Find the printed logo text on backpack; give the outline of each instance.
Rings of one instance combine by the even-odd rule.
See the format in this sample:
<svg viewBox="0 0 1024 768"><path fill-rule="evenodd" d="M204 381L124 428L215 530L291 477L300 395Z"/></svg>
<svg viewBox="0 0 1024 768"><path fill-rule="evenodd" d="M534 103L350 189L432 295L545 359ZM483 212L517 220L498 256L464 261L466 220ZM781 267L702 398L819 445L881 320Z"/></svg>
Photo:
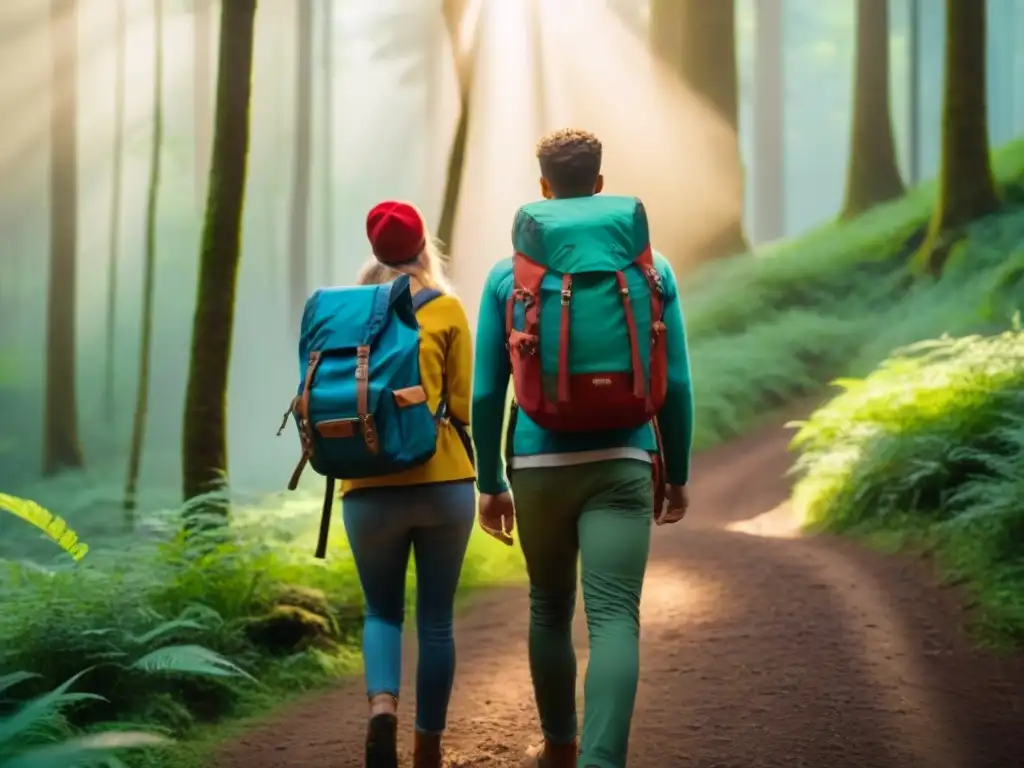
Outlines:
<svg viewBox="0 0 1024 768"><path fill-rule="evenodd" d="M535 202L519 208L513 227L513 292L506 306L506 325L517 405L541 427L555 431L590 431L636 428L654 418L664 402L667 386L662 283L653 260L646 214L641 201L631 197L598 196Z"/></svg>

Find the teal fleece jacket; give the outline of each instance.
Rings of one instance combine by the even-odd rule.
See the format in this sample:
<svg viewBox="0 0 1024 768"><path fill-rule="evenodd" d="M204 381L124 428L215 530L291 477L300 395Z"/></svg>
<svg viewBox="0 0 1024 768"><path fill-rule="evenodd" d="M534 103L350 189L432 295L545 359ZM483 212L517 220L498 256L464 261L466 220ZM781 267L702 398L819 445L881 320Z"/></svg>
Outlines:
<svg viewBox="0 0 1024 768"><path fill-rule="evenodd" d="M507 490L502 448L511 366L506 344L505 314L507 301L513 289L512 258L507 258L496 265L488 275L481 300L476 336L471 424L477 455L477 485L481 493L496 494ZM666 400L657 418L661 429L667 482L682 485L688 481L694 418L694 409L689 359L683 316L676 279L668 262L659 254L655 254L655 263L663 281L668 367L668 384ZM520 410L517 417L512 449L514 456L549 454L631 447L653 452L657 449L653 428L648 424L636 429L594 433L556 433L543 429Z"/></svg>

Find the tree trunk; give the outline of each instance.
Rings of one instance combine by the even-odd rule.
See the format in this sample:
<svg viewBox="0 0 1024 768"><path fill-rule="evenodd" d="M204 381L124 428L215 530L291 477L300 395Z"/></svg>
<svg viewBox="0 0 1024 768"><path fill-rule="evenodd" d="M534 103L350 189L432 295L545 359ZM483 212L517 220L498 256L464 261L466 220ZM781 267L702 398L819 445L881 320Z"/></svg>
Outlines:
<svg viewBox="0 0 1024 768"><path fill-rule="evenodd" d="M185 403L182 446L183 492L186 501L225 488L227 475L226 400L238 274L250 128L249 121L256 0L233 0L221 4L215 124L192 337L192 344ZM212 500L204 507L227 513L226 500Z"/></svg>
<svg viewBox="0 0 1024 768"><path fill-rule="evenodd" d="M938 178L938 196L925 241L915 260L918 269L933 274L940 274L950 250L965 224L998 210L999 202L990 163L987 115L986 80L986 4L977 0L946 0L945 88L943 100L941 154Z"/></svg>
<svg viewBox="0 0 1024 768"><path fill-rule="evenodd" d="M52 475L64 468L80 468L84 463L79 439L76 388L77 196L77 68L78 0L51 0L53 79L52 89L50 181L50 271L48 287L43 458L43 475Z"/></svg>
<svg viewBox="0 0 1024 768"><path fill-rule="evenodd" d="M113 422L115 415L115 373L116 315L120 245L120 221L123 174L127 24L125 0L115 0L116 4L116 67L112 183L109 229L109 250L107 276L104 393L104 413L108 422Z"/></svg>
<svg viewBox="0 0 1024 768"><path fill-rule="evenodd" d="M754 202L754 235L758 243L767 243L781 238L785 231L784 127L783 8L783 0L758 0L756 5L754 102L755 146L753 157L755 189Z"/></svg>
<svg viewBox="0 0 1024 768"><path fill-rule="evenodd" d="M662 59L700 96L705 99L722 120L736 133L738 126L738 79L736 57L735 0L651 0L651 45L654 53ZM735 220L726 224L705 250L704 259L711 259L729 256L749 250L748 242L743 230L742 216L739 212ZM735 151L739 154L738 138Z"/></svg>
<svg viewBox="0 0 1024 768"><path fill-rule="evenodd" d="M323 127L324 175L324 203L323 226L324 268L325 283L329 285L334 283L334 264L336 257L334 239L334 162L333 151L334 111L334 59L333 54L334 32L334 0L323 0L324 17L323 22L323 86L324 94L322 110Z"/></svg>
<svg viewBox="0 0 1024 768"><path fill-rule="evenodd" d="M289 245L289 293L290 321L296 334L309 289L308 270L308 215L311 181L312 105L312 85L313 8L311 2L298 2L296 7L297 17L296 86L294 156Z"/></svg>
<svg viewBox="0 0 1024 768"><path fill-rule="evenodd" d="M988 3L989 23L991 37L987 42L988 53L987 64L989 69L988 95L990 142L998 146L1015 138L1015 91L1014 87L1015 61L1015 40L1019 37L1014 16L1015 5L1020 6L1019 2L1007 2Z"/></svg>
<svg viewBox="0 0 1024 768"><path fill-rule="evenodd" d="M283 318L289 310L290 295L280 287L286 283L290 265L282 255L287 249L285 235L287 210L290 199L289 178L290 159L285 151L274 151L265 160L266 183L249 202L260 207L256 217L260 224L260 233L255 237L263 237L266 247L259 252L263 262L260 268L264 274L267 294L274 301L274 308ZM265 28L274 30L282 39L280 54L285 60L260 82L266 89L268 98L262 101L268 111L263 114L254 114L251 120L266 127L272 147L284 147L291 138L290 115L292 79L289 68L294 66L294 46L287 44L286 40L294 43L294 36L286 33L294 24L294 0L261 0L260 18Z"/></svg>
<svg viewBox="0 0 1024 768"><path fill-rule="evenodd" d="M900 196L906 191L897 165L890 104L889 71L889 33L888 0L858 0L853 114L848 171L842 218L852 218L879 204Z"/></svg>
<svg viewBox="0 0 1024 768"><path fill-rule="evenodd" d="M212 118L211 98L212 30L212 9L214 0L194 0L193 33L193 76L195 163L194 173L196 201L198 206L205 198L205 187L209 171L211 146L210 137Z"/></svg>
<svg viewBox="0 0 1024 768"><path fill-rule="evenodd" d="M4 279L0 283L0 349L15 346L16 340L24 337L25 324L21 317L24 270L24 256L21 250L21 231L22 225L17 216L10 191L13 185L9 185L0 197L0 231L10 234L0 246L0 274L4 274ZM3 360L0 356L0 378L3 378Z"/></svg>
<svg viewBox="0 0 1024 768"><path fill-rule="evenodd" d="M445 0L443 9L446 28L454 56L460 97L460 113L449 155L443 201L436 236L444 244L446 253L450 254L463 177L467 146L472 85L476 67L479 35L477 30L472 37L473 41L468 50L460 50L459 30L467 9L466 0Z"/></svg>
<svg viewBox="0 0 1024 768"><path fill-rule="evenodd" d="M908 179L911 185L917 185L921 180L920 124L921 112L920 97L921 75L921 44L920 33L922 9L920 0L908 0L908 53L908 121L907 136L908 156L907 160L908 172Z"/></svg>
<svg viewBox="0 0 1024 768"><path fill-rule="evenodd" d="M145 438L145 430L148 410L155 281L156 239L158 197L161 174L161 155L163 139L163 15L162 0L154 0L154 64L152 141L150 163L150 175L147 197L145 232L145 261L143 271L138 379L124 499L125 523L129 529L133 527L137 487Z"/></svg>

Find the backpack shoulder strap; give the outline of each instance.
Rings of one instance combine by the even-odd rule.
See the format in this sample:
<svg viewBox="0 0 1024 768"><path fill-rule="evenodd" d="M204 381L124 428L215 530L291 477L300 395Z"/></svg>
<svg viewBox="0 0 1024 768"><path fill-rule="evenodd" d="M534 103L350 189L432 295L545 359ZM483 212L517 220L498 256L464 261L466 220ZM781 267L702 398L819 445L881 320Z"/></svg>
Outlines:
<svg viewBox="0 0 1024 768"><path fill-rule="evenodd" d="M322 514L316 550L315 551L315 557L319 559L325 559L326 554L334 495L335 485L335 479L329 476L326 479L324 499L322 509Z"/></svg>
<svg viewBox="0 0 1024 768"><path fill-rule="evenodd" d="M451 415L448 409L447 400L447 370L442 370L442 391L437 410L433 416L437 422L447 421L452 425L470 460L475 469L475 458L471 438L468 432L466 425ZM418 310L433 300L443 295L442 291L432 288L423 288L413 296L413 304L414 310Z"/></svg>
<svg viewBox="0 0 1024 768"><path fill-rule="evenodd" d="M433 288L423 288L412 296L413 311L417 311L433 300L443 295L443 291Z"/></svg>

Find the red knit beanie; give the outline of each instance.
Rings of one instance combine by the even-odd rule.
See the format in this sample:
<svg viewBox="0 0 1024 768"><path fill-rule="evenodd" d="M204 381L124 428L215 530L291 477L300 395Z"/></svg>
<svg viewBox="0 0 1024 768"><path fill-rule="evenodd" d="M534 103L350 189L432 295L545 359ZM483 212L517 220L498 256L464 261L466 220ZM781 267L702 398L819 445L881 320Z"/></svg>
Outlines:
<svg viewBox="0 0 1024 768"><path fill-rule="evenodd" d="M424 223L421 214L416 207L408 203L395 201L385 201L372 208L367 217L366 225L368 238L374 255L379 262L388 265L396 265L414 261L426 246Z"/></svg>

